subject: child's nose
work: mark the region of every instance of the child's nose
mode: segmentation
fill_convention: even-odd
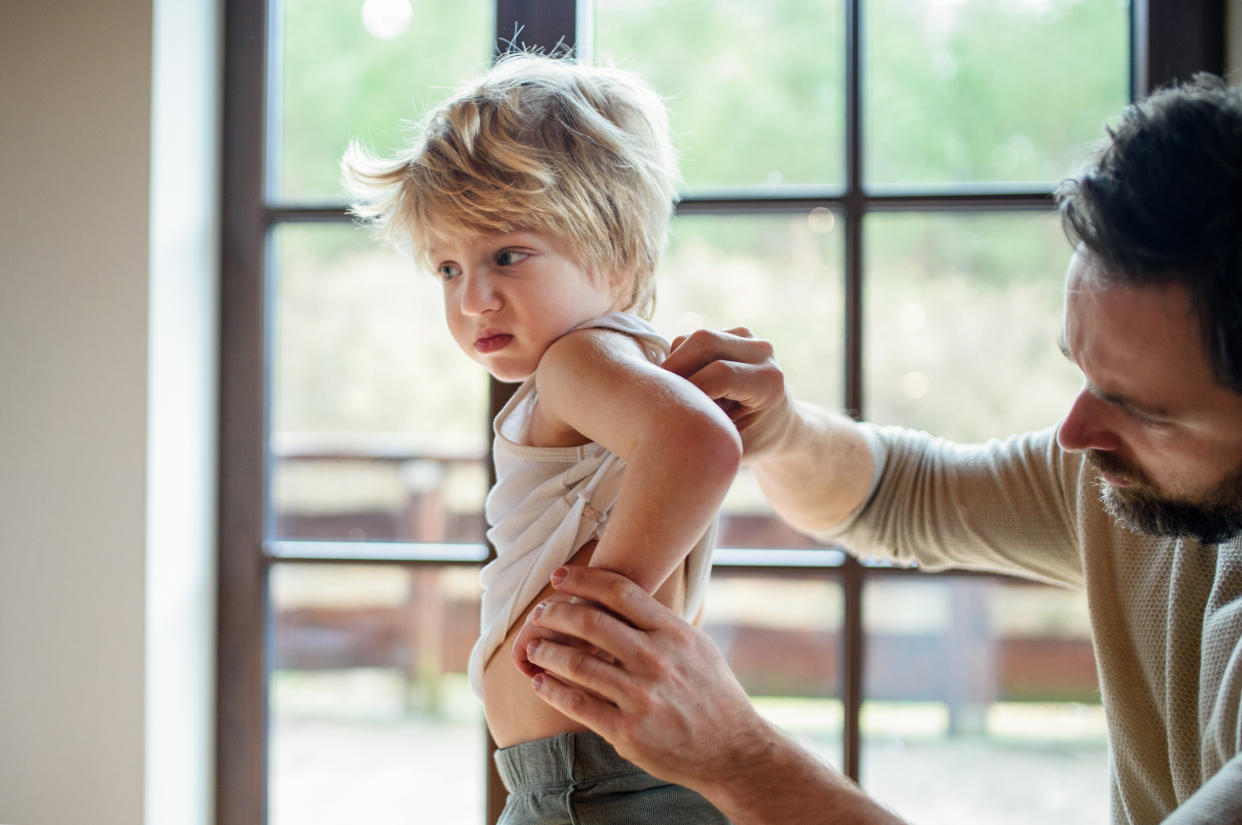
[[[498,309],[500,305],[500,297],[495,289],[491,279],[484,274],[465,273],[461,276],[465,279],[464,289],[462,293],[461,306],[463,312],[472,315],[478,315]]]

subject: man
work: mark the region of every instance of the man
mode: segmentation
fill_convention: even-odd
[[[746,333],[697,333],[681,343],[664,366],[691,380],[730,411],[764,492],[783,519],[811,534],[844,540],[857,551],[935,569],[962,567],[1014,574],[1086,590],[1109,731],[1113,823],[1242,823],[1242,139],[1242,91],[1203,76],[1131,107],[1090,169],[1058,192],[1063,221],[1077,248],[1067,274],[1062,350],[1084,373],[1085,386],[1058,427],[980,446],[956,445],[906,430],[858,425],[789,398],[769,346]],[[552,600],[531,619],[547,631],[580,638],[588,649],[545,638],[532,644],[536,693],[551,705],[605,736],[623,755],[664,778],[699,790],[737,823],[892,823],[898,820],[755,714],[720,654],[704,634],[678,620],[622,577],[575,566],[557,572],[555,587],[580,601]]]

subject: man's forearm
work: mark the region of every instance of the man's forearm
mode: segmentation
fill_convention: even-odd
[[[752,464],[753,471],[767,499],[782,518],[800,530],[811,533],[819,532],[837,525],[861,504],[870,489],[874,472],[874,461],[867,440],[856,423],[841,415],[833,414],[807,403],[796,402],[777,443]]]
[[[736,825],[905,825],[903,821],[867,797],[854,783],[823,763],[773,726],[768,725],[768,737],[757,754],[731,769],[724,767],[712,782],[698,789]]]

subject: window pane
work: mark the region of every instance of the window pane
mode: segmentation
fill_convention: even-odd
[[[838,582],[828,577],[761,575],[715,567],[705,611],[704,629],[723,651],[732,669],[760,712],[827,762],[840,767],[842,750],[841,655],[842,592]]]
[[[1075,171],[1091,144],[1103,136],[1102,123],[1116,116],[1128,99],[1129,5],[1122,0],[875,0],[864,4],[864,99],[865,179],[872,184],[934,184],[988,181],[1056,182]]]
[[[819,209],[811,212],[757,216],[679,216],[673,222],[670,243],[659,272],[654,325],[669,338],[701,328],[728,329],[746,325],[757,336],[771,341],[794,395],[838,410],[843,404],[843,285],[840,223],[831,212]],[[750,547],[802,547],[814,544],[775,518],[748,470],[742,470],[725,503],[720,545]]]
[[[811,3],[800,0],[774,0],[758,3],[747,0],[594,0],[595,62],[611,61],[641,73],[668,101],[672,126],[680,146],[683,174],[688,187],[799,184],[839,184],[843,178],[843,120],[844,16],[842,0]]]
[[[1107,742],[1083,594],[987,578],[944,576],[932,578],[872,580],[865,588],[864,626],[867,636],[866,702],[863,708],[862,784],[876,799],[920,825],[958,825],[980,823],[1093,825],[1107,820]]]
[[[276,533],[279,538],[401,540],[439,542],[482,541],[482,501],[486,491],[487,375],[460,353],[444,326],[438,285],[407,258],[382,248],[363,230],[347,225],[298,224],[279,226],[273,233],[274,282],[271,446],[273,462],[272,498]]]
[[[478,629],[478,572],[472,568],[449,569],[287,564],[274,567],[270,585],[275,616],[274,665],[270,686],[269,818],[272,825],[335,825],[342,822],[406,825],[434,822],[449,825],[476,825],[484,820],[485,731],[481,705],[469,687],[464,669]]]
[[[491,53],[493,20],[492,5],[488,0],[375,0],[325,3],[308,0],[280,0],[275,4],[280,38],[272,50],[279,67],[273,102],[277,134],[269,190],[282,200],[341,200],[339,161],[350,139],[357,138],[376,151],[388,155],[405,142],[402,121],[417,121],[428,108],[470,74],[485,69]]]
[[[1055,424],[1066,411],[1081,383],[1079,374],[1058,349],[1064,271],[1071,254],[1055,214],[1016,214],[980,215],[884,214],[868,217],[864,230],[867,267],[865,290],[865,418],[878,423],[902,424],[960,441],[977,441]]]

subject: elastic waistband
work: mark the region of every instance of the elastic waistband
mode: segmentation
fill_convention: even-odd
[[[510,794],[551,786],[559,786],[631,775],[647,775],[642,770],[620,756],[606,740],[592,732],[568,732],[549,738],[523,743],[496,751],[494,757],[502,781]]]

